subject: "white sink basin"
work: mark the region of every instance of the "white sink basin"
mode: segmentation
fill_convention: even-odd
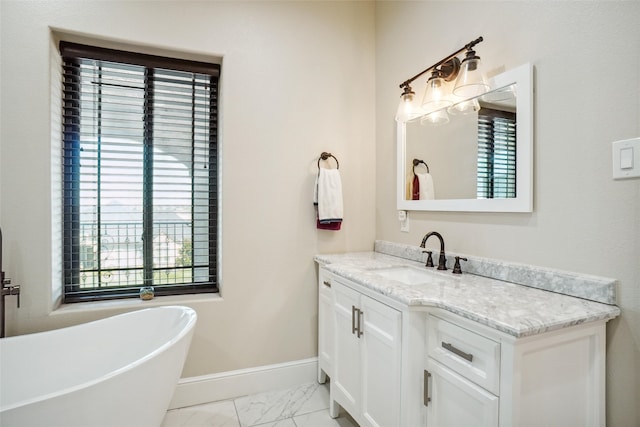
[[[373,273],[388,279],[394,280],[409,285],[414,285],[428,282],[434,278],[433,274],[426,270],[417,268],[410,266],[397,266],[393,267],[381,268],[369,270]]]

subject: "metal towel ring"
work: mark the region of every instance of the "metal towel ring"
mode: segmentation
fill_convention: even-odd
[[[422,160],[417,159],[413,159],[413,173],[415,176],[415,167],[422,163],[423,164],[424,164],[427,170],[427,173],[430,173],[429,168],[429,166]]]
[[[330,153],[326,152],[322,152],[319,158],[318,159],[317,166],[318,164],[318,169],[320,169],[320,160],[326,160],[330,157],[334,159],[336,161],[337,169],[339,169],[339,163],[337,158]]]

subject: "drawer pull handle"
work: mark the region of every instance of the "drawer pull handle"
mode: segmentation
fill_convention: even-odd
[[[447,350],[465,359],[470,362],[474,361],[473,360],[473,355],[469,353],[467,353],[455,347],[451,344],[450,343],[442,342],[442,347]]]
[[[429,395],[429,379],[432,375],[426,370],[424,370],[424,377],[423,396],[423,400],[424,406],[428,406],[429,402],[431,401],[431,397]]]
[[[356,307],[352,305],[352,334],[355,334],[356,332]]]
[[[325,281],[327,280],[323,281],[323,284],[328,287],[331,288],[331,282],[329,281]]]
[[[358,318],[357,333],[357,337],[359,338],[363,335],[362,326],[362,318],[364,313],[360,309],[356,309],[358,310]]]

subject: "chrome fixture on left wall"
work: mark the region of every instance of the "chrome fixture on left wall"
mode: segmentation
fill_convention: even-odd
[[[0,298],[0,338],[5,337],[5,297],[8,295],[17,295],[17,307],[20,308],[20,285],[11,285],[11,279],[5,277],[5,273],[2,266],[3,252],[2,245],[3,247],[2,231],[0,227],[0,283],[1,287]]]

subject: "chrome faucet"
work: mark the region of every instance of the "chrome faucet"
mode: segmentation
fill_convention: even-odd
[[[447,270],[446,263],[445,246],[443,237],[439,233],[434,231],[435,232],[430,232],[425,235],[421,243],[420,247],[425,249],[425,245],[428,238],[435,235],[440,241],[440,251],[438,265],[437,270]],[[426,266],[433,266],[433,263],[431,261],[431,265]],[[430,254],[429,252],[429,258],[431,258]],[[423,252],[428,252],[427,250]]]

